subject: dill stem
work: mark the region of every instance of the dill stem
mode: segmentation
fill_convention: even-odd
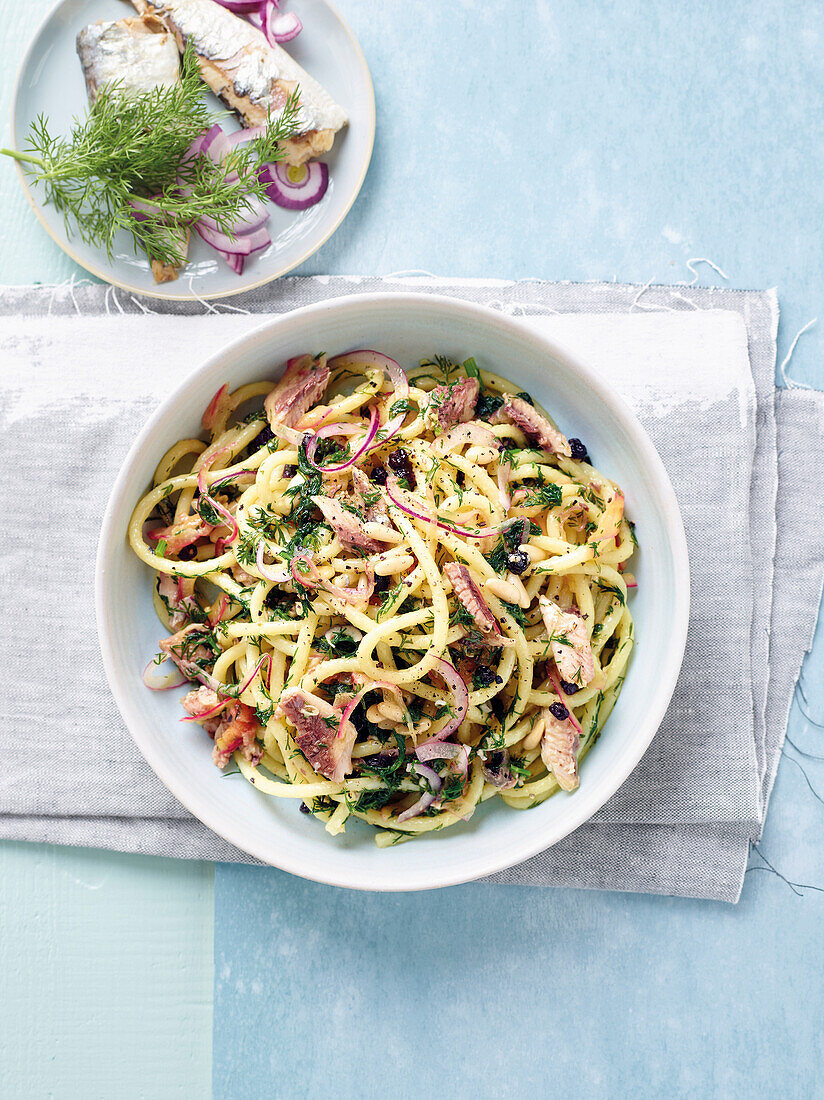
[[[31,154],[26,154],[4,147],[0,149],[0,154],[8,156],[16,160],[35,164],[45,168],[45,163],[42,158],[36,156]]]

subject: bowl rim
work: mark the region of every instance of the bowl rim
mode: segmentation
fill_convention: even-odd
[[[69,236],[56,231],[49,225],[31,182],[17,158],[13,163],[25,197],[39,223],[55,244],[78,266],[102,282],[125,292],[164,302],[184,302],[213,301],[255,291],[283,277],[317,253],[337,231],[350,212],[362,189],[373,156],[376,128],[376,105],[373,80],[365,56],[357,38],[333,0],[322,0],[349,40],[368,93],[368,138],[358,178],[339,216],[318,241],[302,253],[300,257],[247,285],[220,291],[177,293],[159,291],[155,285],[140,287],[109,274],[93,260],[86,260],[76,251]],[[51,23],[72,0],[54,0],[53,5],[42,18],[29,41],[16,71],[9,111],[10,148],[20,148],[15,126],[22,92],[22,75],[32,67],[35,48]]]
[[[107,502],[98,543],[95,574],[95,604],[98,635],[107,682],[132,740],[156,775],[181,804],[214,833],[257,860],[309,880],[340,887],[388,892],[439,888],[470,881],[510,868],[553,846],[591,818],[627,779],[647,750],[666,713],[680,673],[686,643],[690,603],[690,578],[687,542],[677,497],[659,454],[631,408],[586,361],[564,345],[491,308],[440,294],[401,292],[342,295],[268,318],[249,332],[226,343],[180,381],[149,417],[123,460]],[[112,595],[107,579],[107,560],[122,550],[125,540],[123,513],[131,514],[133,501],[125,496],[133,466],[171,405],[200,377],[253,347],[271,332],[288,335],[305,327],[313,318],[367,307],[379,314],[414,306],[464,318],[501,329],[528,345],[537,357],[557,359],[580,378],[602,401],[617,425],[637,446],[661,507],[677,582],[673,596],[665,671],[651,692],[642,736],[635,735],[613,770],[581,791],[586,796],[568,801],[569,811],[544,834],[507,847],[505,854],[491,847],[481,858],[467,859],[465,869],[449,871],[433,865],[427,873],[415,872],[415,882],[403,882],[403,870],[374,882],[366,872],[356,876],[328,868],[308,868],[302,860],[249,834],[233,821],[222,821],[220,808],[202,804],[196,790],[186,785],[162,752],[141,736],[139,719],[120,690],[121,673],[114,660],[114,633],[108,612]]]

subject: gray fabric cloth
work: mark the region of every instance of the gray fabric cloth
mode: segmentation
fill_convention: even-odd
[[[193,819],[153,776],[128,737],[105,685],[94,633],[91,572],[96,538],[108,491],[132,437],[165,392],[212,348],[246,331],[261,313],[278,313],[328,297],[379,290],[434,290],[520,315],[592,357],[609,332],[615,371],[621,371],[623,339],[637,359],[649,348],[647,374],[612,379],[631,400],[664,459],[682,506],[692,559],[693,611],[684,670],[665,721],[643,761],[625,784],[591,821],[552,849],[490,881],[645,891],[737,900],[750,842],[760,834],[783,738],[791,690],[814,626],[821,581],[815,517],[824,505],[824,479],[809,458],[823,421],[822,395],[796,391],[779,394],[778,439],[784,461],[778,498],[779,545],[773,586],[778,478],[773,380],[777,307],[774,293],[597,284],[457,282],[413,278],[290,278],[224,305],[164,304],[161,319],[142,315],[162,308],[96,285],[4,289],[0,294],[0,384],[3,390],[3,514],[26,518],[7,532],[1,559],[7,595],[0,644],[4,667],[15,671],[5,692],[0,742],[0,837],[86,845],[185,857],[249,860]],[[697,349],[695,385],[687,388],[662,359],[668,335]],[[722,382],[702,391],[700,363],[703,352]],[[31,514],[32,485],[45,507]],[[146,369],[134,371],[137,347]],[[42,691],[44,668],[54,689]],[[789,468],[798,450],[808,459]]]

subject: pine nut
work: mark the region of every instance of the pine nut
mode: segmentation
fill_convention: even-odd
[[[491,594],[506,603],[514,603],[520,606],[519,602],[521,594],[517,587],[507,581],[496,577],[486,581],[484,585],[485,589]]]
[[[529,607],[531,601],[521,580],[516,574],[508,573],[505,580],[519,590],[519,597],[517,601],[519,607],[525,609]]]
[[[536,722],[529,734],[522,740],[522,747],[524,751],[530,751],[539,745],[545,726],[545,720],[541,717]]]
[[[398,723],[402,721],[403,717],[403,712],[400,706],[391,702],[385,701],[377,705],[377,710],[385,719],[391,722]]]
[[[407,554],[388,556],[382,560],[378,560],[375,565],[374,569],[376,576],[390,576],[401,572],[405,572],[414,566],[414,558]]]

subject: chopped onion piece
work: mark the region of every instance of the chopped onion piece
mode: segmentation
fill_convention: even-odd
[[[164,691],[181,686],[187,682],[180,669],[173,665],[169,668],[163,669],[167,661],[158,662],[153,659],[147,664],[142,676],[145,686],[154,691]]]

